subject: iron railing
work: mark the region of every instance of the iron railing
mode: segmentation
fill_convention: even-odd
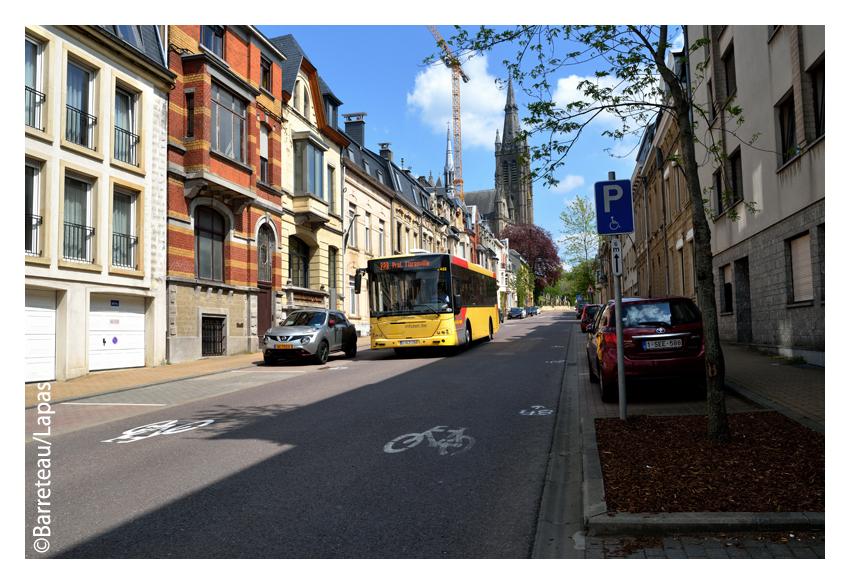
[[[68,105],[67,104],[66,131],[66,140],[93,150],[95,150],[93,142],[94,131],[94,127],[97,123],[97,118],[85,112]]]
[[[45,129],[41,126],[42,111],[42,106],[46,100],[46,96],[42,93],[25,85],[25,125],[41,130]]]
[[[64,228],[63,259],[87,263],[92,263],[92,241],[96,228],[83,225],[74,224],[65,222]]]
[[[139,142],[139,136],[116,126],[115,131],[114,158],[138,167],[137,156],[137,146]]]
[[[138,241],[138,237],[120,233],[113,233],[113,258],[112,262],[113,266],[134,269],[139,268],[135,262],[135,252]]]
[[[43,220],[41,216],[30,214],[25,214],[25,254],[32,256],[41,256],[39,233]]]
[[[225,320],[222,318],[202,317],[202,356],[221,355],[224,353],[224,328]]]

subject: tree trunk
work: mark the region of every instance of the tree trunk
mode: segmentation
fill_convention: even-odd
[[[693,130],[689,114],[689,103],[680,86],[677,78],[666,66],[661,53],[656,55],[656,63],[661,74],[671,91],[680,134],[679,139],[682,149],[682,161],[690,200],[696,250],[696,272],[703,319],[703,330],[705,351],[708,423],[707,436],[709,440],[724,443],[731,441],[731,437],[725,404],[725,365],[720,342],[711,246],[711,233],[704,209],[695,154]],[[666,26],[662,30],[662,39],[666,38]]]

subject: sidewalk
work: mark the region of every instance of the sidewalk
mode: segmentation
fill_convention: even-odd
[[[157,367],[135,368],[97,372],[65,382],[49,382],[52,402],[107,392],[144,386],[200,376],[264,364],[262,353],[253,353],[209,358]],[[38,383],[25,384],[25,406],[37,404]],[[358,350],[368,349],[370,345],[370,337],[361,337],[358,342]]]

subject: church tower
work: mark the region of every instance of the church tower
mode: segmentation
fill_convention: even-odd
[[[521,179],[530,173],[530,156],[528,144],[525,138],[515,142],[520,133],[520,123],[511,80],[510,79],[508,90],[503,131],[501,143],[497,132],[495,149],[496,165],[496,181],[495,212],[499,214],[500,208],[499,201],[503,199],[507,208],[507,223],[513,224],[526,222],[534,223],[532,182]],[[500,225],[495,232],[501,232]],[[520,159],[525,154],[525,160]]]

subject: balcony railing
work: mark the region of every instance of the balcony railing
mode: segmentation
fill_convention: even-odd
[[[125,234],[117,233],[113,233],[113,266],[134,269],[139,268],[135,262],[135,252],[138,241],[138,237]]]
[[[36,129],[43,130],[41,119],[42,106],[46,100],[45,95],[32,88],[25,86],[25,124]]]
[[[64,230],[63,259],[86,263],[92,263],[92,241],[96,228],[65,222]]]
[[[93,150],[95,150],[93,142],[94,128],[97,123],[97,118],[85,112],[68,105],[66,108],[67,112],[66,123],[66,140]]]
[[[25,254],[32,256],[41,256],[39,233],[43,220],[41,216],[30,214],[25,214]]]
[[[115,158],[134,166],[138,166],[137,157],[137,146],[139,142],[139,136],[121,128],[115,127],[115,137],[114,154]]]

